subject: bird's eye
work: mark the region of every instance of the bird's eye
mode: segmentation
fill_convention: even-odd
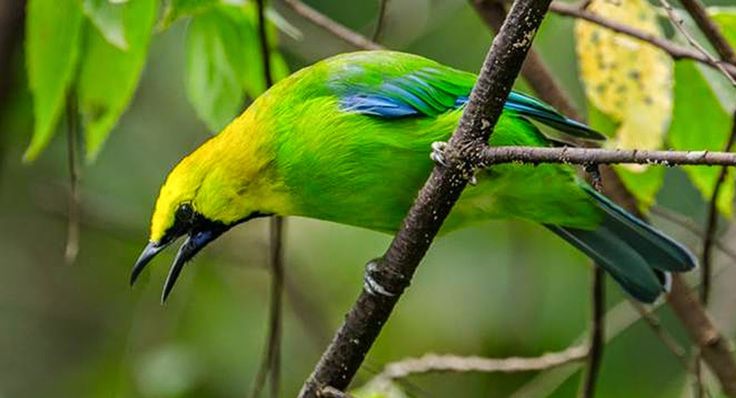
[[[177,224],[181,223],[182,224],[189,224],[193,218],[194,214],[194,211],[190,203],[182,203],[177,209],[175,215]]]

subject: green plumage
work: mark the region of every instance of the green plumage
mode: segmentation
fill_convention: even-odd
[[[182,177],[169,177],[168,184],[176,188],[162,190],[166,195],[156,208],[175,209],[180,185],[197,194],[192,203],[199,212],[215,202],[202,216],[229,225],[251,213],[275,213],[316,218],[390,233],[396,231],[434,165],[429,156],[432,142],[447,141],[457,125],[476,77],[418,56],[395,52],[375,51],[347,54],[327,59],[300,71],[271,88],[223,132],[194,153],[174,171]],[[532,165],[504,164],[479,171],[477,186],[467,188],[443,226],[442,233],[487,219],[518,218],[543,224],[597,261],[633,296],[645,302],[655,301],[666,285],[665,272],[690,270],[694,265],[693,256],[678,244],[618,208],[579,180],[571,166],[550,164]],[[599,139],[603,137],[586,126],[565,118],[543,102],[519,93],[512,93],[491,137],[491,146],[549,146],[561,142]],[[191,187],[192,172],[218,179],[208,185],[217,189]],[[160,215],[155,230],[161,236],[169,216]],[[541,134],[540,125],[556,130],[554,137]],[[237,206],[243,214],[231,212]]]

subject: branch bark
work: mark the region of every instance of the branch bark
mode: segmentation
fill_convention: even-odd
[[[586,165],[607,164],[657,164],[666,166],[683,165],[719,166],[736,166],[736,153],[727,152],[636,150],[568,147],[539,147],[505,146],[503,147],[484,147],[479,156],[481,166],[485,167],[501,163],[515,162],[536,164],[545,163],[556,163]]]
[[[521,75],[537,95],[543,100],[554,107],[566,116],[579,121],[583,121],[584,119],[552,74],[539,53],[533,48],[531,48],[522,67]],[[502,25],[506,15],[506,9],[504,4],[499,0],[471,0],[476,11],[482,18],[488,27],[494,32],[498,32]]]
[[[625,24],[610,20],[588,11],[583,10],[572,4],[555,1],[550,6],[550,10],[560,15],[578,18],[597,24],[617,32],[648,43],[666,52],[674,59],[691,59],[707,65],[717,69],[723,68],[732,78],[736,78],[736,65],[730,63],[714,61],[696,49],[679,45],[666,39],[647,32],[642,31]]]
[[[708,15],[704,5],[698,0],[680,0],[681,3],[716,50],[722,59],[727,62],[732,64],[736,64],[736,53],[730,45],[720,29]]]
[[[408,358],[387,364],[382,372],[373,379],[395,380],[418,374],[445,372],[461,373],[474,372],[491,373],[495,372],[510,373],[544,370],[583,360],[589,351],[585,345],[577,345],[558,352],[546,353],[537,357],[486,358],[475,356],[441,355],[429,353],[417,358]]]
[[[380,45],[355,32],[331,19],[318,11],[298,0],[284,0],[284,2],[298,14],[318,26],[322,28],[351,45],[358,48],[369,50],[379,50],[385,48]]]
[[[494,40],[457,128],[448,145],[464,158],[448,158],[448,167],[436,166],[408,214],[402,226],[383,257],[367,264],[366,285],[313,372],[303,386],[300,397],[318,397],[322,389],[329,386],[342,390],[346,388],[365,357],[402,293],[408,286],[417,267],[450,210],[467,184],[469,167],[467,162],[473,162],[481,153],[481,147],[489,138],[536,32],[548,8],[550,0],[516,0],[501,30]]]

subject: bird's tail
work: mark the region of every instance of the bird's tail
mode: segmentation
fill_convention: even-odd
[[[587,191],[595,201],[604,214],[602,222],[595,230],[587,230],[549,225],[547,227],[588,255],[618,282],[625,291],[638,300],[648,303],[654,302],[660,294],[668,290],[670,282],[670,272],[686,272],[696,267],[696,261],[691,252],[675,241],[632,215],[586,185]]]

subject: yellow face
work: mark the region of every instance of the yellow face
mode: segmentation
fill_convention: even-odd
[[[198,216],[208,221],[220,223],[227,226],[231,226],[256,214],[288,214],[290,210],[288,192],[274,169],[273,155],[264,141],[263,134],[248,133],[248,127],[253,125],[247,112],[217,136],[209,140],[180,162],[170,173],[161,189],[155,207],[151,223],[150,242],[160,242],[172,228],[176,228],[178,211],[187,205]]]

